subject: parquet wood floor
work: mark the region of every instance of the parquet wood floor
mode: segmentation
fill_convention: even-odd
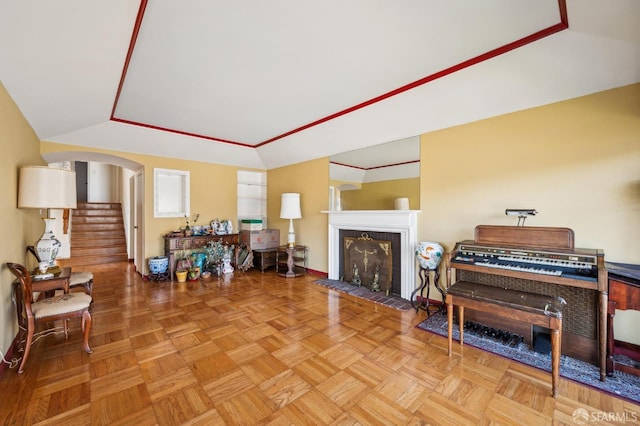
[[[82,351],[79,321],[72,322],[69,341],[59,334],[46,337],[35,343],[24,374],[17,376],[15,369],[7,371],[0,382],[0,425],[15,425],[298,425],[541,424],[574,424],[574,410],[639,418],[640,407],[561,378],[558,399],[551,398],[550,374],[472,348],[455,346],[455,355],[447,357],[447,339],[414,328],[424,317],[424,312],[398,311],[347,296],[311,283],[319,277],[311,275],[293,279],[279,278],[272,272],[237,273],[229,282],[185,283],[143,281],[128,263],[91,268],[94,274],[93,326],[90,341],[95,353],[88,355]]]

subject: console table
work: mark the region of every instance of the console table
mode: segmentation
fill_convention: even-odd
[[[183,237],[164,237],[165,241],[165,256],[167,256],[169,260],[169,270],[171,279],[173,279],[176,265],[176,253],[177,253],[183,250],[189,250],[193,252],[201,251],[209,242],[222,240],[222,243],[235,246],[234,252],[235,260],[234,266],[237,266],[238,262],[238,256],[239,234],[235,234],[215,235],[208,235]]]

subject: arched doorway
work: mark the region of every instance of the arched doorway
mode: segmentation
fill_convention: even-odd
[[[128,159],[112,155],[92,152],[74,151],[43,153],[43,157],[49,164],[65,162],[81,162],[95,165],[99,168],[105,165],[115,166],[121,170],[120,179],[114,179],[121,186],[116,192],[120,199],[115,201],[122,203],[125,226],[125,234],[127,241],[127,250],[131,259],[132,257],[137,271],[144,272],[144,165]],[[82,188],[83,184],[89,186],[88,178],[82,182],[78,182],[78,190],[86,192],[90,195],[83,195],[85,199],[92,196],[87,188]],[[94,188],[94,193],[101,190]]]

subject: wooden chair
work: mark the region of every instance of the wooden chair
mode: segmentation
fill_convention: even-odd
[[[65,321],[65,337],[68,337],[66,322],[69,318],[82,317],[84,349],[87,353],[92,353],[88,343],[91,324],[91,316],[88,310],[93,298],[83,292],[65,293],[33,302],[33,285],[30,273],[24,266],[16,263],[7,263],[8,268],[18,279],[14,284],[15,298],[19,328],[19,341],[24,342],[24,353],[18,370],[18,374],[23,373],[33,340],[36,324],[50,321],[61,320]]]
[[[82,287],[84,292],[90,296],[92,295],[93,275],[90,271],[79,271],[77,272],[73,272],[71,273],[69,285],[71,289]]]

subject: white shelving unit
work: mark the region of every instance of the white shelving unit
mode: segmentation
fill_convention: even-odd
[[[263,227],[266,228],[267,220],[267,177],[266,172],[262,172],[239,170],[237,173],[237,195],[238,229],[240,229],[241,219],[262,219]]]

